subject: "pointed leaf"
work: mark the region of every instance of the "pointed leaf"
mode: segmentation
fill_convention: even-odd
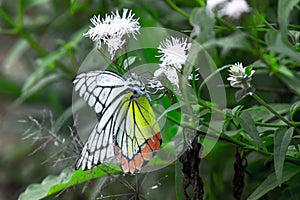
[[[62,171],[60,175],[56,176],[51,175],[47,177],[39,184],[33,184],[29,185],[23,193],[19,196],[18,200],[29,200],[33,199],[38,200],[47,197],[64,190],[72,186],[77,185],[86,181],[105,176],[108,174],[116,173],[120,172],[120,169],[115,169],[104,165],[100,165],[92,170],[85,171],[79,170],[75,171],[71,168],[67,168]]]
[[[289,128],[287,131],[286,128],[279,128],[275,131],[274,136],[274,164],[276,177],[278,182],[280,183],[282,179],[283,167],[286,154],[290,143],[292,138],[294,128]]]
[[[182,172],[182,163],[178,162],[180,161],[178,159],[175,163],[175,180],[176,194],[176,198],[177,200],[181,200],[183,197],[183,183],[184,177],[182,176],[184,176]]]
[[[287,56],[298,62],[300,62],[300,56],[299,52],[296,51],[285,43],[282,38],[280,32],[274,31],[270,31],[265,35],[265,39],[268,46],[268,48],[270,51],[279,53]]]
[[[283,176],[280,182],[277,181],[275,173],[270,174],[255,190],[247,199],[248,200],[256,200],[258,199],[281,184],[287,181],[300,172],[300,168],[298,166],[291,164],[286,164],[284,165]]]
[[[250,76],[253,68],[251,65],[250,67],[246,67],[245,72],[246,75]]]
[[[299,88],[300,82],[300,74],[298,73],[294,73],[295,76],[291,78],[292,77],[288,77],[283,75],[278,76],[281,80],[281,81],[285,83],[287,87],[288,87],[292,90],[299,95],[300,95],[300,86]],[[300,54],[298,55],[299,57],[300,59]]]
[[[214,39],[209,40],[202,45],[204,46],[202,47],[207,48],[215,46],[218,46],[222,48],[221,54],[224,55],[225,55],[233,49],[246,49],[248,45],[249,46],[246,39],[245,34],[238,32],[222,38]]]
[[[243,112],[240,116],[235,119],[240,123],[240,124],[242,128],[246,131],[257,144],[260,148],[264,148],[264,145],[259,135],[259,133],[255,125],[254,121],[249,113],[245,112]]]
[[[78,0],[71,0],[70,11],[70,12],[72,16],[75,12],[77,7]]]
[[[169,107],[165,110],[164,111],[158,118],[157,116],[157,121],[159,121],[165,116],[166,116],[167,113],[182,107],[187,104],[184,102],[179,102],[177,103],[176,103]]]
[[[288,28],[289,20],[289,16],[292,10],[300,1],[300,0],[279,0],[278,3],[278,19],[280,26],[281,32],[281,36],[282,34],[283,38],[287,39]]]
[[[193,9],[191,14],[190,17],[190,23],[194,28],[192,34],[191,32],[191,37],[197,37],[194,39],[200,43],[202,43],[209,40],[210,39],[214,38],[215,36],[214,30],[215,18],[210,16],[207,12],[205,8],[197,8]],[[201,35],[200,33],[201,31]]]
[[[40,184],[32,184],[28,186],[24,192],[20,195],[18,199],[20,200],[41,199],[47,196],[47,195],[51,186],[62,183],[64,183],[65,180],[66,181],[70,180],[74,172],[74,171],[69,168],[68,168],[64,170],[63,170],[59,176],[55,176],[51,175],[47,176]]]
[[[248,95],[250,95],[255,92],[255,88],[251,87],[246,89],[241,89],[237,91],[236,90],[235,97],[238,102],[240,101]]]

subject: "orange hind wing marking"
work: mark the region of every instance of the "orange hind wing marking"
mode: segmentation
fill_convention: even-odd
[[[132,159],[127,158],[122,152],[119,146],[117,144],[115,147],[115,155],[117,159],[120,163],[123,172],[128,173],[134,173],[141,170],[141,169],[146,162],[144,161],[149,161],[154,155],[161,145],[161,135],[159,131],[157,134],[156,134],[152,137],[146,140],[142,146],[141,144],[140,151],[141,152],[136,153],[133,157]]]

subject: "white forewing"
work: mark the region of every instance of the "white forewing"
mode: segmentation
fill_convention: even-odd
[[[79,96],[83,97],[83,98],[88,104],[91,107],[97,112],[95,113],[103,114],[104,110],[111,105],[111,103],[122,96],[122,94],[126,93],[126,80],[121,76],[113,72],[107,71],[91,71],[85,72],[80,74],[76,76],[73,82],[74,84],[75,91],[79,91]]]
[[[130,104],[132,100],[130,95],[124,97],[127,93],[132,92],[133,89],[128,87],[128,81],[121,76],[113,72],[107,71],[91,71],[89,72],[79,74],[73,81],[74,85],[75,91],[79,91],[79,94],[88,104],[92,108],[100,115],[99,121],[92,131],[86,143],[76,164],[76,169],[86,170],[105,162],[115,156],[114,149],[116,142],[120,145],[123,155],[130,159],[132,159],[134,155],[139,149],[140,144],[139,141],[144,141],[136,137],[143,134],[140,131],[140,127],[136,125],[135,120],[133,122],[131,117],[135,113],[128,114],[128,112],[134,112],[133,109],[129,111]]]

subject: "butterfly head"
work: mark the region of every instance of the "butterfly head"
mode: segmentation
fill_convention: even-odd
[[[133,93],[132,99],[136,99],[138,98],[146,95],[146,89],[144,84],[135,73],[134,74],[133,72],[127,80],[127,85],[129,89],[129,91]]]

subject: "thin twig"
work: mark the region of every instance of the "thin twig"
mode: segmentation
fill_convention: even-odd
[[[172,8],[180,14],[188,18],[190,17],[189,14],[184,11],[178,7],[175,5],[177,4],[175,4],[170,0],[166,0],[166,3]]]

